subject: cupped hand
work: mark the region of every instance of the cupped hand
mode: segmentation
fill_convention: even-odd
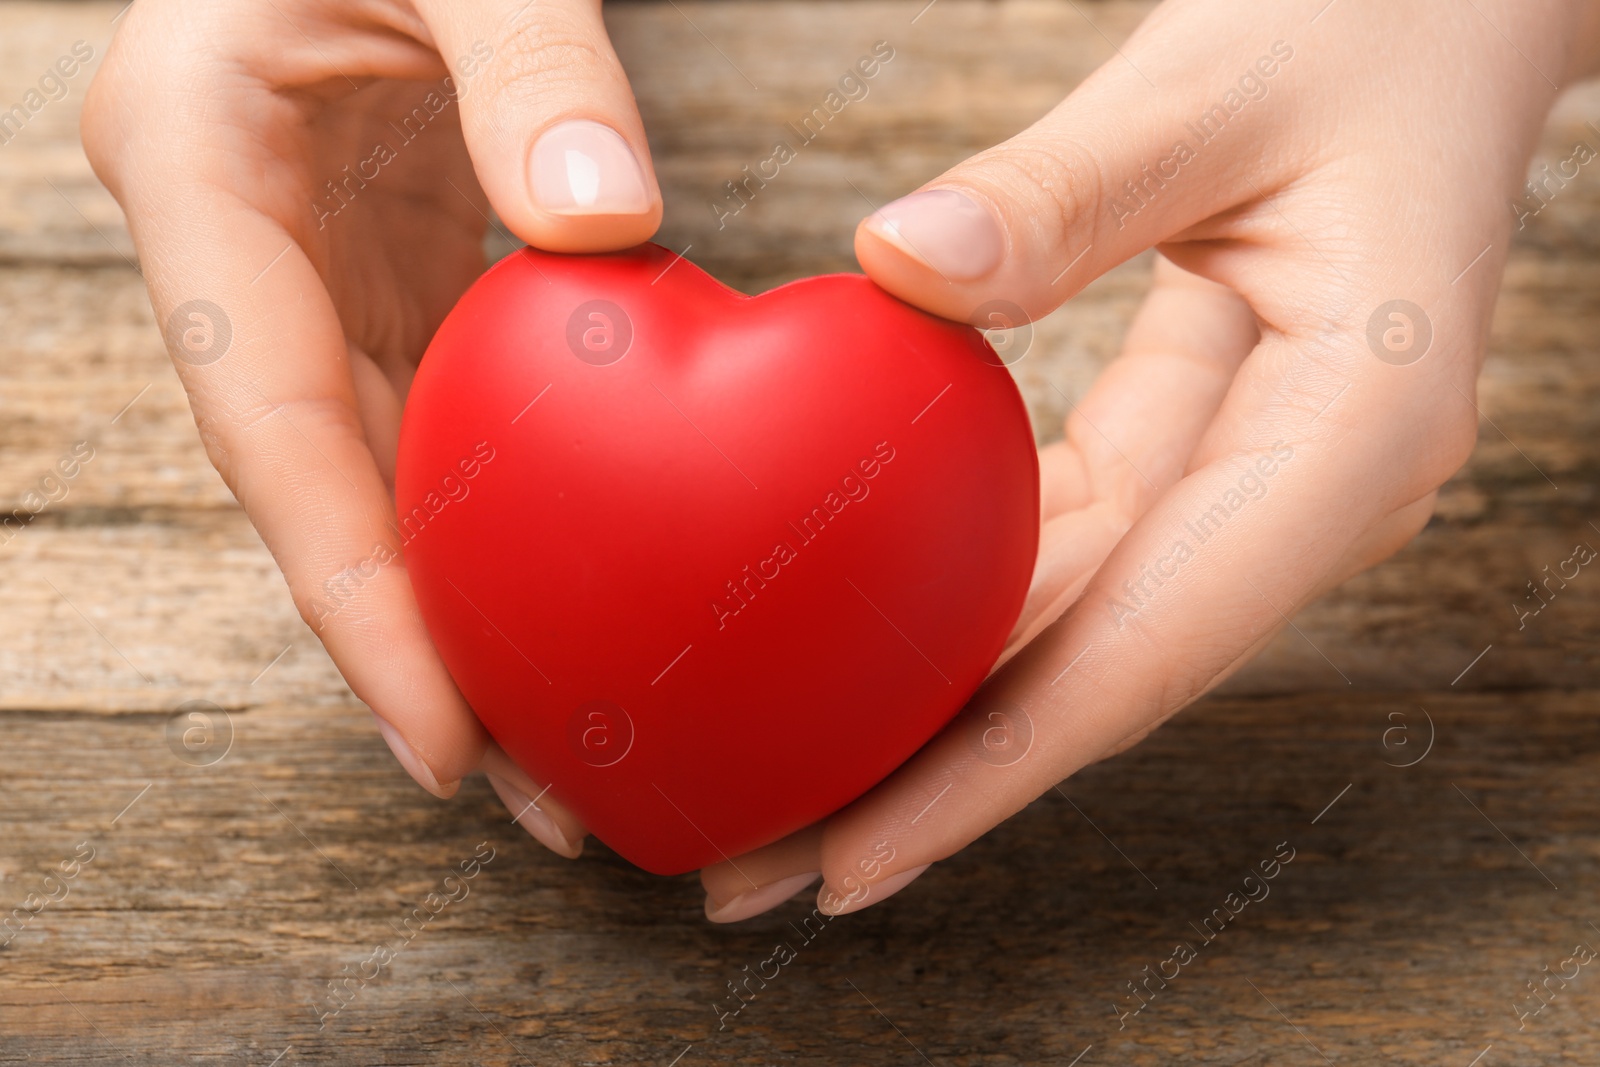
[[[1475,383],[1530,154],[1558,87],[1589,72],[1600,36],[1592,2],[1492,0],[1427,8],[1320,0],[1167,0],[1108,62],[1041,122],[866,218],[856,234],[857,258],[888,291],[935,313],[985,326],[994,301],[1011,301],[1028,319],[1047,313],[1103,271],[1154,245],[1160,252],[1153,285],[1118,358],[1068,411],[1064,439],[1041,452],[1043,530],[1033,585],[1008,653],[962,715],[882,784],[823,824],[703,873],[709,918],[731,922],[767,909],[823,876],[817,907],[837,915],[881,901],[1087,764],[1130,746],[1230,674],[1277,634],[1306,602],[1396,551],[1427,523],[1438,487],[1465,462],[1476,440]]]
[[[154,305],[208,454],[281,567],[294,600],[410,775],[435,795],[450,796],[463,776],[482,765],[521,824],[557,852],[575,856],[585,831],[578,821],[547,798],[497,749],[458,692],[426,632],[404,569],[392,493],[400,413],[416,366],[438,323],[485,266],[482,246],[492,208],[511,231],[536,247],[559,251],[608,251],[645,241],[660,223],[660,197],[633,97],[606,36],[597,0],[236,0],[205,4],[142,0],[129,8],[84,109],[83,138],[94,168],[125,209]]]

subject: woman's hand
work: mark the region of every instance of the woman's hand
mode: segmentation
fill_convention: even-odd
[[[459,694],[426,631],[404,570],[391,495],[401,410],[416,365],[439,322],[485,266],[482,250],[490,206],[516,235],[544,250],[602,252],[643,242],[658,226],[662,207],[634,100],[602,25],[598,0],[229,0],[217,3],[142,0],[130,7],[86,104],[82,136],[95,170],[124,207],[156,309],[209,456],[272,552],[300,609],[410,775],[439,797],[453,794],[461,777],[482,764],[523,826],[556,851],[575,856],[585,830],[549,799],[531,806],[532,783],[498,751]]]
[[[1043,521],[1040,560],[1009,658],[950,726],[876,789],[822,825],[703,873],[709,916],[729,922],[771,907],[823,873],[820,909],[839,914],[883,900],[1086,764],[1130,746],[1237,669],[1313,598],[1396,551],[1427,523],[1438,487],[1464,463],[1476,441],[1475,383],[1528,160],[1557,88],[1589,72],[1599,31],[1592,2],[1489,0],[1423,7],[1335,1],[1168,0],[1108,62],[1040,123],[867,218],[856,233],[859,262],[887,290],[935,313],[985,326],[974,310],[1001,299],[1040,317],[1107,269],[1154,245],[1164,258],[1120,357],[1068,414],[1065,440],[1042,451]]]

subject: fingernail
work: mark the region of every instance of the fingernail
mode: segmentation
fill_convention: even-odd
[[[515,822],[550,851],[569,859],[576,859],[582,852],[582,841],[575,843],[568,841],[554,821],[543,811],[536,806],[535,801],[503,778],[489,773],[487,777],[492,787],[511,813]]]
[[[374,718],[380,732],[394,756],[411,777],[424,789],[442,799],[447,799],[455,794],[459,787],[459,780],[444,786],[440,784],[432,771],[393,726],[374,713]]]
[[[612,129],[591,120],[570,120],[547,129],[536,141],[530,156],[531,183],[535,200],[542,209],[559,215],[634,215],[649,212],[651,200],[642,167],[623,138]]]
[[[708,920],[717,923],[729,923],[738,922],[767,911],[791,898],[809,886],[820,876],[820,872],[809,872],[786,878],[768,885],[739,894],[720,906],[714,904],[710,896],[706,898],[705,913]]]
[[[929,868],[930,864],[924,864],[868,885],[865,894],[853,900],[847,895],[837,893],[824,883],[818,895],[818,909],[825,914],[837,916],[851,913],[884,900],[903,889]]]
[[[997,221],[989,210],[961,193],[950,189],[934,189],[917,192],[888,204],[868,218],[868,225],[891,243],[951,281],[971,281],[987,275],[999,265],[1004,251],[1004,239]]]

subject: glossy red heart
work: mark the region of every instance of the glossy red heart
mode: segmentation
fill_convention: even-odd
[[[464,696],[509,755],[623,857],[656,874],[696,869],[772,841],[833,812],[877,784],[951,719],[988,673],[1020,611],[1034,562],[1039,527],[1037,459],[1026,411],[1010,375],[978,331],[924,314],[853,274],[804,279],[753,298],[732,291],[668,250],[648,246],[609,256],[565,256],[522,250],[491,269],[463,296],[430,345],[407,399],[399,452],[397,503],[405,561],[430,632]]]

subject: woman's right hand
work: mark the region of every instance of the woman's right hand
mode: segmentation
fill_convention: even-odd
[[[599,0],[232,0],[208,4],[142,0],[129,7],[85,106],[82,134],[91,163],[125,210],[150,293],[209,458],[242,505],[281,568],[293,599],[405,768],[427,790],[445,798],[481,764],[524,827],[557,852],[576,856],[586,830],[533,783],[500,753],[457,690],[423,624],[400,553],[392,491],[401,410],[418,361],[443,316],[485,267],[482,245],[491,208],[512,232],[535,247],[557,251],[610,251],[648,240],[660,222],[661,202],[634,99],[602,24]]]

